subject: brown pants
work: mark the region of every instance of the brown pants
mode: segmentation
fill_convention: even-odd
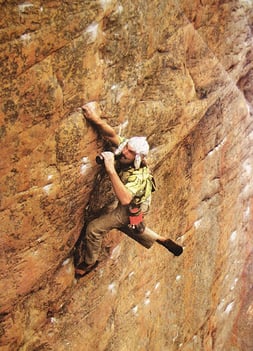
[[[84,256],[86,264],[91,264],[95,263],[98,258],[101,248],[103,237],[106,233],[112,229],[118,229],[120,230],[147,248],[150,248],[153,244],[158,238],[158,235],[150,229],[146,228],[143,233],[139,233],[137,234],[128,228],[129,219],[128,216],[128,206],[122,206],[120,203],[113,211],[107,214],[101,216],[97,218],[89,223],[86,230],[85,243],[85,256]],[[146,210],[143,208],[144,213],[148,211],[147,205]]]

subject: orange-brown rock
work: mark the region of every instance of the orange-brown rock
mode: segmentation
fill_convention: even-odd
[[[17,1],[1,1],[0,38],[0,134],[1,140],[0,181],[1,252],[0,261],[0,310],[1,316],[0,351],[72,350],[125,351],[131,350],[150,351],[247,351],[253,348],[252,266],[253,190],[253,132],[252,113],[253,91],[253,9],[251,0],[219,1],[129,1],[125,0],[73,1]],[[158,187],[153,197],[153,209],[146,220],[149,227],[183,245],[185,253],[179,257],[172,256],[163,247],[155,245],[149,251],[116,230],[108,233],[104,241],[100,265],[80,281],[74,279],[73,250],[81,232],[88,220],[114,205],[114,199],[103,169],[95,163],[95,156],[103,149],[103,143],[94,129],[83,117],[79,106],[95,100],[109,121],[123,136],[146,135],[151,146],[150,161]]]

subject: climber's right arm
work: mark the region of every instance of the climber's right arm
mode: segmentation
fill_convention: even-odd
[[[115,131],[106,121],[101,119],[99,115],[93,110],[91,109],[86,105],[82,106],[82,110],[86,119],[95,124],[102,136],[116,146],[120,145],[120,138]]]

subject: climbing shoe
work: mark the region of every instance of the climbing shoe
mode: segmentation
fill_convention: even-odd
[[[84,276],[89,273],[98,266],[98,261],[97,261],[93,264],[89,265],[84,262],[78,265],[75,269],[75,278],[78,279]]]
[[[163,246],[172,253],[176,256],[180,256],[183,252],[183,247],[177,244],[170,239],[166,239],[165,241],[157,240],[158,243]]]

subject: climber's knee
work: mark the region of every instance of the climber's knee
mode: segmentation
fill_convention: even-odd
[[[103,223],[100,219],[101,218],[96,218],[98,219],[95,219],[89,223],[86,229],[86,238],[91,240],[93,241],[97,241],[101,240],[101,238],[108,230],[109,229],[105,227],[104,228]]]

